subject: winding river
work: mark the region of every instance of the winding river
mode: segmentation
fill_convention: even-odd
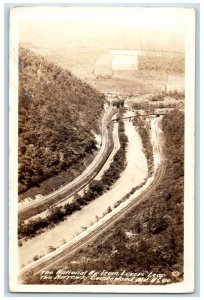
[[[59,247],[65,242],[69,241],[83,230],[92,224],[106,212],[109,207],[113,207],[115,203],[128,193],[130,192],[132,188],[141,184],[148,175],[147,161],[142,149],[142,144],[141,139],[135,128],[129,120],[125,120],[125,132],[128,138],[128,142],[126,155],[127,165],[118,181],[113,185],[112,189],[107,192],[86,206],[85,206],[79,211],[68,217],[68,219],[62,222],[54,228],[35,237],[22,244],[24,245],[19,248],[20,263],[20,267],[32,262],[35,255],[42,256],[48,253],[49,246]],[[117,138],[116,134],[115,138]]]

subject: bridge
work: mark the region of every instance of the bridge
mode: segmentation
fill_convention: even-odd
[[[130,122],[133,118],[140,117],[154,116],[158,117],[162,115],[166,115],[166,113],[162,112],[164,113],[152,113],[144,114],[140,114],[129,116],[127,116],[125,117],[112,119],[112,122],[116,122],[123,119],[129,119]]]

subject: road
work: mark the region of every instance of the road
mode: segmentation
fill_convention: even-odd
[[[165,161],[161,156],[158,133],[157,132],[158,145],[157,149],[160,153],[160,163],[154,178],[151,184],[138,196],[131,199],[131,202],[126,201],[124,202],[125,206],[124,205],[120,205],[109,214],[103,218],[105,221],[98,222],[97,226],[92,230],[87,230],[87,234],[82,234],[80,239],[74,241],[68,245],[62,246],[62,248],[57,250],[54,252],[49,254],[38,261],[32,263],[20,270],[19,279],[22,283],[24,279],[28,274],[36,275],[40,273],[44,270],[52,268],[56,264],[65,259],[77,251],[81,248],[87,245],[103,233],[108,231],[107,230],[111,227],[118,221],[121,219],[140,203],[148,198],[155,189],[160,183],[163,178],[166,169],[166,165]],[[158,120],[154,122],[156,133],[158,130]]]
[[[109,148],[110,144],[110,141],[108,135],[108,131],[107,127],[109,119],[113,113],[115,111],[111,108],[109,108],[106,112],[103,118],[102,123],[102,142],[100,150],[97,155],[92,162],[85,170],[83,173],[68,184],[62,187],[50,194],[30,203],[28,203],[23,206],[19,207],[18,211],[19,215],[33,209],[34,208],[38,207],[38,208],[55,197],[62,194],[67,193],[66,197],[70,197],[73,193],[72,189],[74,188],[74,193],[75,193],[85,186],[90,179],[90,177],[92,178],[96,175],[99,170],[98,169],[100,165],[108,154],[107,152]]]

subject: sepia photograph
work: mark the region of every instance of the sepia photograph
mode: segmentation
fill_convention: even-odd
[[[192,8],[117,6],[105,6],[48,6],[14,7],[10,9],[9,48],[9,118],[10,125],[9,140],[9,185],[9,282],[11,291],[30,292],[93,292],[192,293],[194,289],[194,115],[195,93],[195,12]]]

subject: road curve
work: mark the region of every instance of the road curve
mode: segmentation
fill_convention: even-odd
[[[107,124],[110,117],[117,112],[111,108],[109,108],[105,115],[104,115],[102,123],[102,144],[99,152],[92,162],[85,170],[81,175],[76,178],[71,182],[48,195],[38,200],[21,207],[19,207],[18,212],[19,215],[33,208],[39,207],[49,201],[53,198],[57,196],[66,192],[70,193],[65,197],[69,196],[70,197],[73,193],[72,189],[75,188],[74,193],[79,190],[87,184],[87,183],[86,179],[91,176],[92,179],[97,173],[97,169],[99,165],[103,160],[106,154],[107,150],[110,145],[110,142],[108,137],[108,133]]]
[[[114,224],[121,219],[140,203],[147,199],[150,195],[160,183],[165,173],[166,167],[166,163],[164,159],[159,160],[161,163],[158,168],[153,181],[150,186],[138,196],[136,197],[129,203],[124,207],[123,207],[115,214],[109,219],[103,223],[94,230],[84,236],[79,240],[69,245],[61,251],[59,249],[55,255],[51,255],[43,258],[38,261],[34,262],[20,270],[19,275],[19,282],[23,282],[24,280],[29,274],[36,275],[44,270],[49,269],[61,261],[65,259],[77,251],[91,242],[104,232],[108,230]],[[117,209],[120,207],[118,205]]]

